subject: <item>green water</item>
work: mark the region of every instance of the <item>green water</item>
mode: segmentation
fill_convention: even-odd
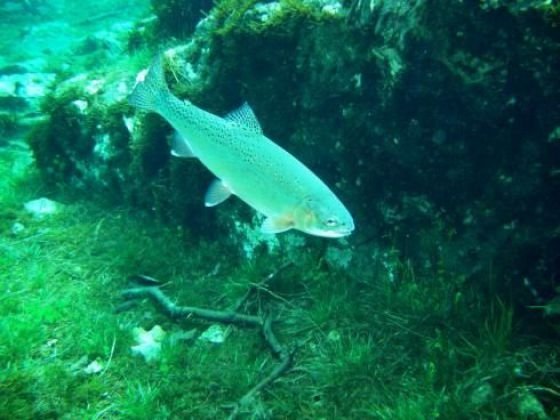
[[[558,216],[560,156],[559,5],[555,2],[351,2],[292,0],[264,3],[252,1],[65,2],[0,0],[0,419],[224,419],[552,419],[560,417],[559,326],[560,221]],[[214,177],[196,160],[170,157],[171,125],[157,116],[136,111],[126,100],[137,76],[157,53],[164,53],[167,80],[173,93],[221,117],[247,100],[268,136],[302,161],[335,191],[355,218],[356,230],[344,239],[317,238],[299,232],[265,236],[258,230],[263,218],[235,197],[211,210],[203,206],[204,192]],[[38,203],[55,211],[41,214],[30,210]]]

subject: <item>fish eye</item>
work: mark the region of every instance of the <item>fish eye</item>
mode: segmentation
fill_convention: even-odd
[[[332,218],[328,218],[325,222],[325,225],[331,227],[337,226],[338,224],[338,223],[337,219],[330,217]]]

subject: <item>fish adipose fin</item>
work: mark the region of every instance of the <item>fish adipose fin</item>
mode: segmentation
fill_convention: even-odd
[[[166,95],[170,93],[165,79],[162,58],[162,54],[158,54],[152,63],[147,73],[143,79],[140,76],[136,85],[128,99],[129,104],[144,110],[151,111],[157,111],[158,100],[162,94]]]
[[[187,158],[197,158],[193,151],[189,143],[185,138],[181,136],[179,132],[175,131],[171,138],[171,154],[176,157]]]
[[[250,106],[246,102],[238,108],[232,111],[225,116],[224,119],[238,126],[247,130],[258,134],[262,134],[263,132],[259,122]]]
[[[205,207],[212,207],[218,205],[226,200],[232,195],[232,191],[220,180],[216,178],[210,185],[206,193],[205,198]]]
[[[261,232],[268,234],[274,234],[283,232],[292,229],[294,226],[293,220],[291,218],[283,216],[285,217],[269,217],[265,219],[261,226]]]

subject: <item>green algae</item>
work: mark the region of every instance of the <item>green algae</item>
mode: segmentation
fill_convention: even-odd
[[[24,417],[43,416],[142,418],[169,417],[220,418],[229,415],[227,407],[262,377],[262,367],[269,364],[262,340],[250,331],[235,330],[223,346],[208,348],[198,344],[165,347],[159,364],[147,365],[131,356],[129,326],[161,324],[165,329],[204,327],[187,321],[176,324],[146,304],[119,315],[111,312],[128,275],[141,272],[169,282],[165,291],[182,304],[226,308],[287,259],[296,258],[296,265],[269,285],[247,309],[272,311],[283,341],[297,345],[295,368],[257,398],[247,416],[289,418],[477,418],[558,416],[556,318],[532,320],[519,300],[522,273],[536,281],[554,273],[556,232],[525,215],[520,223],[543,225],[535,230],[514,227],[527,191],[555,192],[538,184],[542,172],[529,170],[530,183],[515,175],[530,166],[501,150],[509,150],[506,139],[520,129],[503,93],[502,53],[523,40],[522,65],[541,69],[529,85],[535,92],[545,84],[549,59],[531,61],[531,43],[514,33],[493,40],[494,27],[486,33],[487,46],[480,51],[475,21],[510,21],[501,9],[488,15],[473,10],[474,21],[457,6],[452,14],[442,6],[418,22],[417,32],[405,27],[375,34],[372,21],[360,28],[299,1],[282,1],[266,20],[255,19],[255,1],[218,3],[204,46],[210,46],[205,81],[192,86],[180,80],[182,60],[168,63],[174,92],[212,110],[224,111],[248,96],[268,133],[316,166],[323,176],[338,180],[363,222],[357,237],[340,246],[352,256],[346,265],[334,263],[324,242],[310,238],[297,242],[281,236],[275,253],[258,244],[250,261],[241,250],[245,233],[231,229],[235,221],[250,221],[250,214],[234,202],[213,213],[201,207],[201,197],[211,176],[197,163],[170,159],[165,141],[171,128],[156,115],[139,117],[137,131],[131,136],[121,122],[132,113],[124,101],[107,107],[97,102],[85,117],[72,103],[85,97],[81,88],[47,99],[44,108],[51,118],[38,126],[29,138],[45,182],[84,190],[74,177],[90,179],[126,201],[101,207],[88,202],[71,208],[66,215],[38,224],[22,213],[21,198],[5,187],[1,194],[10,204],[0,211],[1,243],[2,285],[3,334],[13,338],[0,344],[1,373],[0,412]],[[107,161],[108,172],[92,177],[79,162],[92,160],[96,134],[111,133],[119,150]],[[70,368],[84,356],[107,362],[116,343],[111,365],[101,376],[75,375]],[[491,121],[513,121],[514,128],[498,133],[498,142],[489,142],[493,127],[475,119],[492,112]],[[439,101],[438,88],[444,84],[457,102]],[[8,232],[17,220],[28,227],[21,237]],[[469,163],[479,161],[488,175],[464,178],[477,172]],[[508,192],[500,211],[492,207],[502,190]],[[540,221],[550,204],[535,201]],[[516,154],[538,161],[533,147]],[[473,100],[493,85],[487,102]],[[178,36],[184,35],[176,20],[168,25]],[[547,131],[535,124],[535,140]],[[468,123],[472,141],[461,137]],[[465,102],[476,118],[470,119],[463,108]],[[57,190],[62,201],[74,201]],[[134,46],[148,41],[131,38]],[[557,150],[550,145],[551,163]],[[203,53],[187,56],[198,61]]]
[[[130,353],[132,326],[140,324],[149,327],[159,323],[166,330],[207,327],[184,320],[178,325],[162,316],[156,309],[144,304],[116,315],[112,310],[118,303],[119,290],[127,286],[127,275],[144,272],[169,283],[165,291],[181,303],[212,307],[227,307],[243,296],[248,287],[264,278],[278,261],[273,258],[260,258],[249,264],[220,251],[222,246],[214,242],[198,243],[195,253],[190,235],[166,226],[144,214],[121,208],[100,208],[88,203],[68,206],[64,214],[40,222],[43,233],[37,236],[30,220],[27,232],[2,238],[2,265],[10,270],[2,272],[2,334],[11,338],[0,345],[4,391],[0,398],[0,409],[21,419],[27,416],[93,416],[104,412],[125,418],[141,418],[179,413],[200,418],[223,417],[229,412],[214,401],[232,402],[259,379],[261,366],[268,363],[261,339],[251,331],[234,330],[223,345],[209,348],[201,343],[164,345],[161,361],[150,366]],[[278,416],[377,416],[381,418],[404,418],[414,412],[426,417],[437,415],[448,418],[496,413],[515,415],[515,395],[545,375],[552,375],[552,359],[545,360],[551,349],[544,346],[527,346],[512,340],[512,309],[500,302],[488,306],[469,291],[470,287],[446,270],[444,261],[433,274],[441,280],[432,281],[429,275],[417,272],[396,253],[378,262],[373,272],[359,281],[326,264],[319,253],[311,251],[302,254],[296,265],[274,280],[248,310],[256,310],[264,304],[277,315],[277,328],[284,342],[299,343],[294,370],[260,396],[252,410],[272,410]],[[433,307],[434,302],[447,302],[451,293],[463,293],[469,304],[458,303],[450,316],[447,307]],[[82,374],[84,355],[88,361],[98,360],[107,368],[100,376]],[[497,398],[485,399],[480,388],[487,382]]]

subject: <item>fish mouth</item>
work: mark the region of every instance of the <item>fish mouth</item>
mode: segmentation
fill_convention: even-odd
[[[353,232],[354,228],[347,228],[349,229],[339,230],[308,230],[304,232],[317,236],[329,238],[339,238],[344,237],[349,235]]]
[[[352,233],[350,232],[333,232],[332,234],[324,235],[322,236],[329,238],[340,238],[348,236]]]
[[[347,236],[353,233],[355,227],[353,223],[349,223],[351,224],[348,224],[342,228],[342,227],[337,230],[330,231],[331,235],[333,236],[328,236],[334,238],[343,237]]]
[[[346,229],[348,230],[341,231],[331,232],[332,236],[328,236],[333,238],[344,237],[350,235],[353,231],[353,229]]]

